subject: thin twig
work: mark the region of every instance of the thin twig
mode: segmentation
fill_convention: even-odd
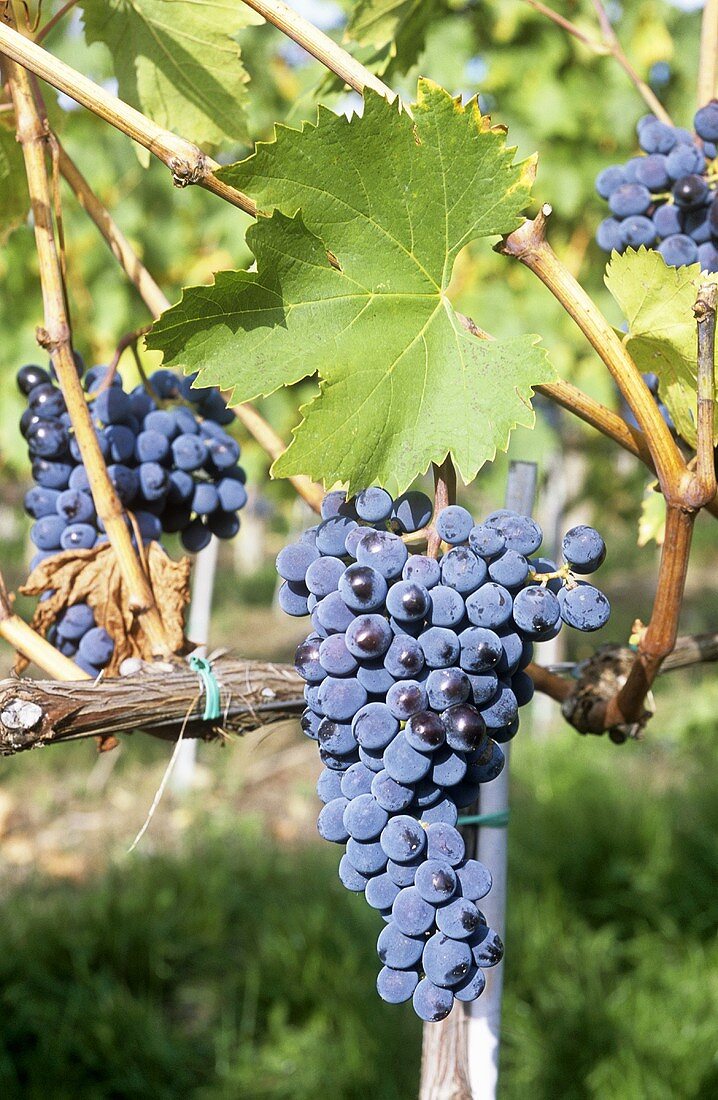
[[[673,124],[670,116],[648,84],[641,78],[623,50],[617,35],[600,0],[592,0],[600,25],[601,38],[593,37],[554,10],[538,0],[525,0],[532,8],[548,18],[578,40],[598,56],[611,56],[624,71],[654,115],[669,126]]]
[[[700,42],[699,65],[697,84],[697,107],[699,108],[707,104],[715,97],[718,83],[718,0],[705,0],[702,17]]]
[[[0,20],[0,51],[14,62],[35,74],[140,144],[169,168],[176,186],[199,185],[253,216],[257,213],[256,204],[245,194],[219,180],[213,173],[220,165],[207,156],[194,144],[157,125],[141,113]]]
[[[250,403],[246,402],[232,407],[240,421],[259,444],[266,454],[275,460],[286,450],[284,442],[272,427]],[[316,513],[320,512],[321,504],[324,494],[323,488],[304,475],[295,475],[288,479],[297,493]]]
[[[46,37],[63,18],[67,12],[77,5],[80,0],[68,0],[43,26],[34,37],[34,40],[39,43]]]
[[[280,0],[243,0],[243,2],[312,55],[322,64],[357,92],[362,93],[365,87],[371,88],[390,101],[397,99],[397,94],[367,68],[304,17]]]

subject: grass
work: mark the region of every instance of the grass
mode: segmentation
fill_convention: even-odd
[[[417,1093],[421,1029],[409,1008],[383,1006],[374,993],[377,916],[336,880],[337,851],[329,846],[278,841],[260,810],[238,818],[233,806],[221,802],[219,810],[200,809],[177,852],[116,859],[79,885],[37,876],[6,890],[0,901],[0,1094],[5,1098],[196,1098],[200,1100],[313,1100],[318,1094],[344,1099],[406,1100]],[[718,1094],[715,1006],[718,1002],[718,776],[702,762],[715,754],[717,691],[707,684],[687,710],[681,691],[666,700],[661,730],[650,744],[618,746],[563,730],[548,741],[517,739],[510,844],[509,918],[501,1098],[505,1100],[622,1100],[711,1098]],[[296,797],[307,798],[306,775],[296,776]],[[219,770],[232,764],[227,752],[212,765]]]

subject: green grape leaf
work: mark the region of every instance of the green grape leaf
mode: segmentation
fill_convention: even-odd
[[[668,266],[659,252],[642,248],[636,251],[630,249],[621,255],[614,254],[607,267],[605,280],[609,291],[621,309],[628,324],[628,332],[620,334],[640,371],[656,373],[659,383],[659,396],[668,409],[679,434],[693,447],[696,442],[695,414],[697,402],[697,333],[693,309],[701,283],[718,280],[718,275],[701,272],[699,263],[679,268]]]
[[[102,42],[110,50],[121,97],[139,108],[158,124],[206,147],[246,137],[245,110],[247,73],[240,59],[240,49],[234,37],[241,29],[258,21],[253,12],[237,0],[82,0],[87,42]]]
[[[11,232],[25,222],[29,212],[30,202],[25,179],[25,171],[21,148],[13,132],[0,125],[0,193],[3,197],[0,207],[0,246],[4,243]]]
[[[363,117],[349,120],[320,107],[317,125],[297,131],[278,126],[275,142],[259,145],[253,157],[222,170],[221,177],[255,197],[262,213],[246,239],[257,260],[257,273],[223,272],[211,287],[186,288],[181,301],[162,316],[148,338],[148,346],[163,351],[166,360],[200,372],[200,381],[233,389],[234,402],[249,400],[318,373],[320,393],[301,410],[303,418],[287,451],[273,465],[280,477],[300,472],[329,484],[342,480],[352,492],[375,481],[399,493],[433,462],[441,462],[450,451],[465,481],[473,479],[481,465],[507,446],[512,427],[532,424],[531,388],[556,376],[534,336],[482,341],[465,330],[446,295],[456,256],[469,241],[514,230],[528,198],[534,162],[514,165],[502,131],[491,129],[474,103],[464,107],[436,85],[421,81],[413,120],[373,92],[367,95]]]

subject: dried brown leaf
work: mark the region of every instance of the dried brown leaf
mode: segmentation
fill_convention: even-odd
[[[108,675],[116,674],[122,661],[128,657],[138,657],[151,662],[153,658],[151,648],[137,618],[129,608],[128,592],[110,543],[101,543],[91,549],[60,553],[39,563],[20,590],[25,595],[37,596],[50,590],[53,594],[38,604],[31,625],[45,636],[61,611],[79,602],[87,602],[92,608],[98,625],[104,627],[115,643],[114,655],[106,671]],[[189,583],[190,563],[186,557],[177,562],[170,558],[158,543],[152,542],[145,549],[147,568],[157,607],[167,633],[169,645],[174,653],[181,653],[184,647],[184,613],[190,597]]]

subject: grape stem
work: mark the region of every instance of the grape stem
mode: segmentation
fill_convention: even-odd
[[[8,594],[4,579],[0,572],[0,636],[20,654],[26,659],[35,663],[41,670],[57,680],[66,681],[88,680],[90,676],[70,659],[62,654],[40,634],[13,612],[11,599]]]
[[[585,32],[578,26],[539,0],[525,0],[532,8],[549,19],[579,41],[596,55],[612,57],[624,71],[653,114],[667,125],[673,125],[671,118],[648,84],[641,78],[627,56],[600,0],[592,0],[599,22],[601,37],[597,38]]]
[[[181,188],[195,183],[255,217],[258,209],[253,200],[243,193],[219,180],[213,173],[220,165],[205,154],[193,143],[159,126],[135,109],[21,34],[6,22],[0,21],[0,51],[16,64],[32,72],[140,144],[161,161],[171,171],[174,185]]]
[[[435,559],[439,557],[442,539],[436,528],[436,520],[441,511],[448,506],[455,503],[457,482],[456,471],[451,458],[449,453],[441,464],[432,463],[435,489],[434,494],[434,503],[433,522],[427,529],[427,556]]]
[[[718,83],[718,0],[706,0],[702,14],[697,89],[697,107],[701,108],[715,97]]]
[[[59,169],[79,203],[92,220],[123,270],[134,286],[150,312],[155,319],[171,305],[161,288],[147,270],[129,242],[81,172],[59,142]],[[253,405],[246,403],[234,409],[246,429],[268,456],[274,460],[285,450],[285,443]],[[324,489],[307,477],[297,476],[289,479],[295,490],[315,512],[319,512]]]
[[[28,73],[20,64],[6,62],[6,73],[15,109],[17,136],[23,152],[30,197],[44,306],[45,326],[37,330],[38,343],[50,352],[87,473],[97,513],[102,520],[116,555],[130,594],[130,608],[138,617],[153,652],[164,655],[169,653],[165,630],[154,600],[152,590],[135,554],[120,502],[110,481],[73,356],[70,327],[66,309],[65,291],[52,218],[52,196],[45,158],[48,132],[35,103]]]

